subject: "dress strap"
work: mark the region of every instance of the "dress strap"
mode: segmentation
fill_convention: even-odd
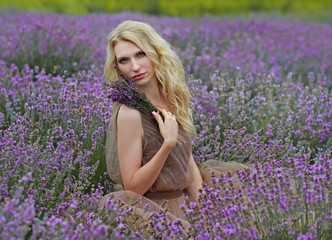
[[[180,197],[184,194],[183,190],[177,190],[173,191],[165,191],[151,192],[149,191],[144,194],[144,198],[145,197],[152,200],[159,200],[168,199],[172,199]]]

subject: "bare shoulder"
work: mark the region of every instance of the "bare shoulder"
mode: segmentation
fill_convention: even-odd
[[[122,105],[119,110],[117,120],[118,126],[125,125],[130,128],[133,126],[138,127],[136,126],[141,126],[141,115],[139,111],[135,109],[130,108],[124,105]]]

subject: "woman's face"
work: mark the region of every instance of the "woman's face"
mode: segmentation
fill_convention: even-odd
[[[115,44],[114,49],[115,56],[117,64],[121,71],[126,75],[134,79],[137,86],[143,86],[148,84],[152,81],[156,81],[156,77],[153,63],[143,51],[135,44],[129,41],[120,41]]]

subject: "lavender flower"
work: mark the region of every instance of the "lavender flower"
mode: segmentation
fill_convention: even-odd
[[[112,102],[117,102],[125,105],[131,108],[133,108],[145,113],[152,115],[152,112],[158,112],[155,106],[147,99],[146,95],[139,90],[132,79],[122,73],[118,67],[114,65],[114,68],[120,73],[121,78],[116,79],[113,83],[109,84],[110,90],[108,97],[114,101]]]
[[[331,84],[332,56],[331,25],[275,19],[222,20],[208,17],[196,20],[128,14],[112,15],[89,15],[78,18],[66,15],[25,13],[21,14],[6,14],[0,17],[0,118],[0,238],[41,239],[144,239],[155,238],[176,239],[230,239],[330,239],[331,205],[332,139],[332,97]],[[136,218],[134,209],[112,200],[102,208],[99,207],[100,198],[115,189],[105,169],[105,133],[110,120],[113,106],[105,92],[102,69],[105,58],[105,33],[125,19],[137,19],[151,24],[174,46],[189,76],[187,84],[191,92],[193,119],[198,134],[193,140],[193,155],[198,165],[207,160],[249,162],[255,167],[252,172],[238,172],[237,177],[244,185],[239,189],[235,188],[230,176],[215,176],[213,188],[204,184],[198,203],[185,202],[183,209],[189,223],[188,231],[181,226],[181,221],[167,222],[165,208],[154,214],[144,222],[146,227],[131,229],[126,220]],[[131,88],[138,92],[132,80],[122,75],[120,76],[128,88],[112,89],[121,93],[125,89],[127,94],[116,94],[134,104],[134,93],[126,91]],[[17,186],[22,194],[16,194]],[[66,70],[64,75],[55,75]]]

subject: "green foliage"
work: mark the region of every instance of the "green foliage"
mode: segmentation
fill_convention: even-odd
[[[51,11],[70,14],[85,14],[93,12],[108,12],[131,11],[158,15],[159,14],[173,15],[188,17],[202,16],[206,14],[212,15],[231,14],[276,11],[281,13],[298,12],[302,12],[320,14],[325,10],[332,8],[332,2],[327,0],[322,1],[308,0],[267,0],[263,1],[257,0],[239,0],[235,1],[205,0],[143,0],[139,1],[133,0],[101,0],[97,1],[89,0],[73,0],[69,1],[63,0],[30,0],[26,1],[14,0],[2,0],[1,7],[15,6],[22,10],[34,10]]]
[[[61,13],[72,14],[76,14],[80,15],[98,11],[102,11],[107,6],[109,1],[105,0],[94,1],[88,0],[73,0],[69,1],[65,0],[29,0],[25,1],[17,0],[4,0],[1,4],[2,7],[11,7],[9,6],[17,7],[21,10],[27,10],[48,11]]]

